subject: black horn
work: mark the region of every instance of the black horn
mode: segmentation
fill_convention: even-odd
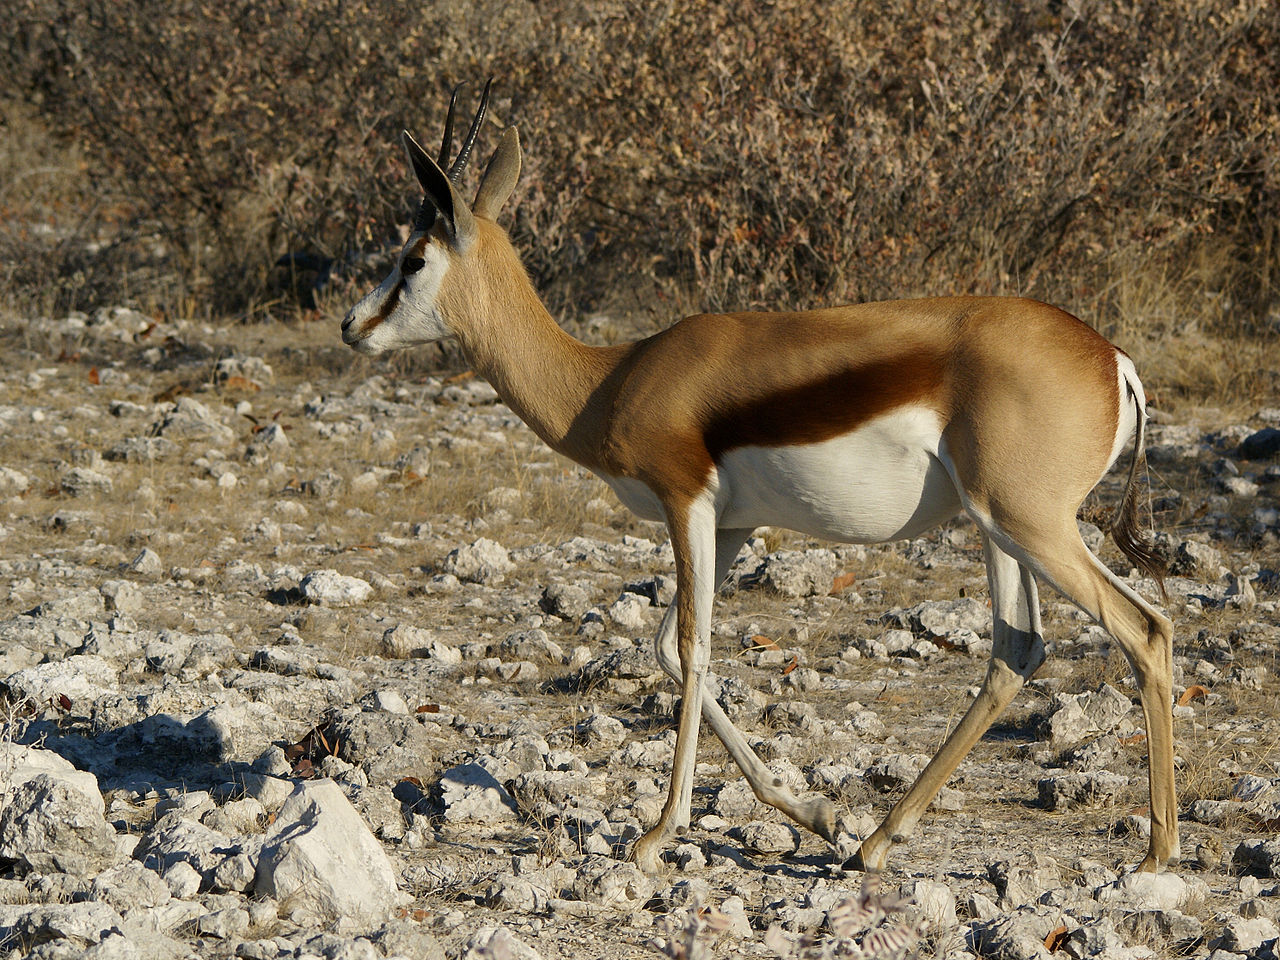
[[[452,144],[452,138],[456,104],[459,91],[466,85],[466,81],[462,81],[454,87],[452,92],[445,124],[442,142],[437,159],[437,165],[443,169],[447,163]]]
[[[468,131],[457,157],[448,171],[449,180],[457,184],[463,172],[469,159],[474,143],[484,119],[488,104],[493,79],[491,76],[486,82],[480,101],[478,109]],[[446,136],[451,135],[451,129],[446,128]],[[452,118],[452,105],[450,115],[450,122]]]

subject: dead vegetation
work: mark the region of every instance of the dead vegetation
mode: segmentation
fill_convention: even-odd
[[[0,113],[4,224],[0,231],[6,298],[25,317],[128,300],[157,315],[243,316],[344,308],[403,228],[413,200],[395,141],[400,128],[438,130],[441,94],[459,80],[498,77],[497,119],[519,124],[527,150],[512,231],[553,310],[574,322],[605,310],[642,333],[695,310],[793,307],[931,293],[1021,293],[1065,305],[1120,341],[1139,361],[1156,401],[1255,402],[1278,388],[1264,358],[1277,346],[1280,121],[1276,103],[1280,10],[1265,0],[1189,0],[1131,8],[1108,2],[971,4],[814,5],[794,0],[754,6],[639,2],[511,4],[454,1],[429,7],[407,24],[389,0],[159,4],[22,0],[0,45],[0,78],[15,100]]]

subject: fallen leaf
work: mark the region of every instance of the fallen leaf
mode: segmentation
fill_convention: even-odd
[[[798,656],[794,654],[791,660],[782,671],[782,675],[787,675],[794,671],[798,666]]]
[[[1054,929],[1045,937],[1044,944],[1045,948],[1050,952],[1055,952],[1063,946],[1069,938],[1067,927],[1064,925],[1060,925]]]
[[[439,704],[429,703],[418,706],[415,712],[420,714],[425,713],[440,713],[440,708]]]
[[[1138,744],[1144,742],[1147,738],[1145,732],[1139,732],[1129,736],[1118,738],[1118,742],[1124,746],[1128,746]]]
[[[1177,702],[1177,706],[1185,706],[1197,700],[1206,700],[1209,693],[1207,688],[1198,684],[1193,684],[1187,688],[1179,698]]]
[[[778,644],[766,635],[753,635],[750,639],[750,649],[767,649],[774,650],[779,649]]]
[[[856,574],[849,572],[837,575],[833,580],[831,589],[828,596],[836,596],[852,586],[856,581]]]
[[[255,382],[245,377],[236,375],[227,378],[223,385],[225,390],[238,390],[244,392],[257,392],[261,390],[261,386]]]
[[[92,385],[100,385],[100,377],[98,368],[95,366],[90,368],[87,376],[88,382]]]

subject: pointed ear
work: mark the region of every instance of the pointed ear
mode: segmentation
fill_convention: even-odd
[[[482,179],[473,208],[476,215],[493,219],[510,195],[518,179],[521,165],[521,154],[518,135],[515,126],[510,126],[504,131]]]
[[[470,211],[461,200],[448,178],[407,131],[402,131],[402,140],[410,163],[428,201],[434,204],[444,221],[453,246],[460,248],[467,244],[474,235],[474,221]]]
[[[454,207],[452,195],[447,178],[437,165],[407,131],[402,131],[402,141],[412,168],[426,196],[436,207],[444,218],[452,225],[454,218]]]

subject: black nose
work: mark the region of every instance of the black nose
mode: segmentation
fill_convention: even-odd
[[[346,332],[350,326],[354,318],[353,314],[348,314],[344,319],[342,323],[341,328],[342,332]]]

